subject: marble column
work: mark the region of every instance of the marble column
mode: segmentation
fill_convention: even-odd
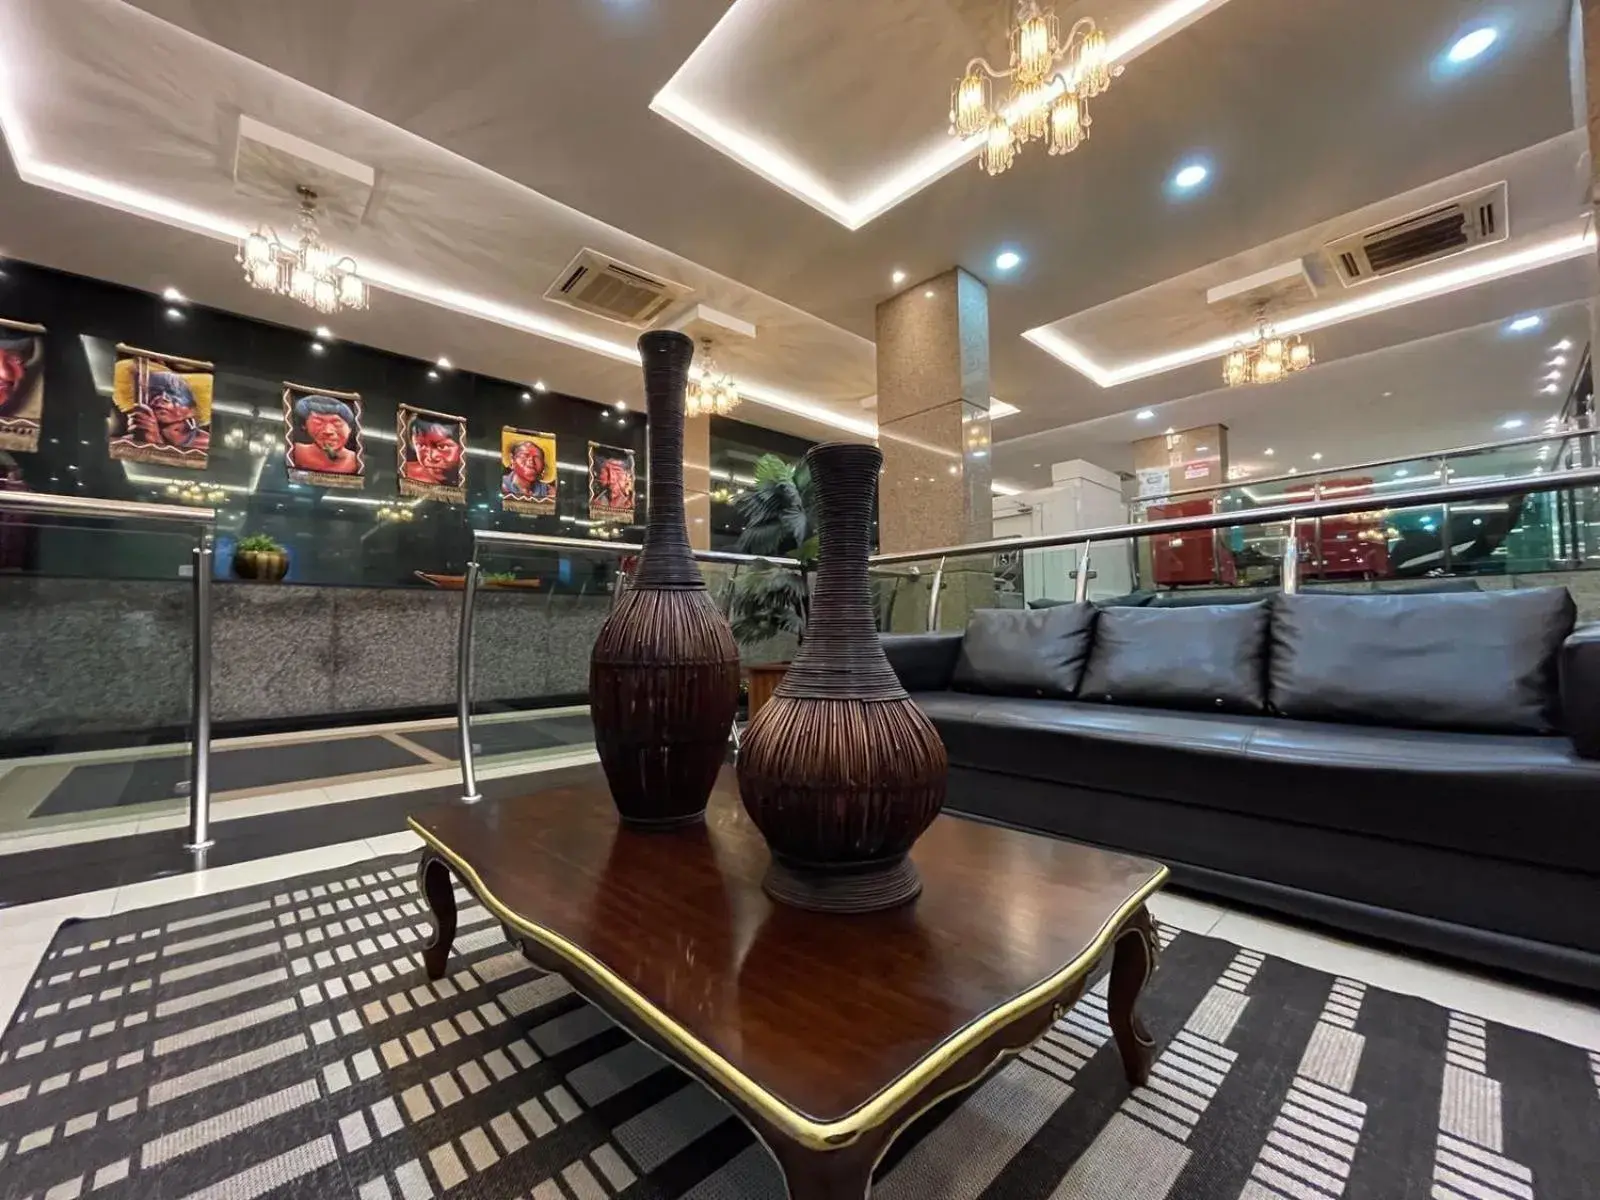
[[[879,499],[879,546],[885,553],[953,545],[992,538],[989,329],[986,285],[964,270],[955,268],[916,284],[878,305],[876,313],[878,439],[885,459]],[[993,604],[994,580],[991,556],[950,559],[940,606],[942,627],[961,628],[971,608]]]
[[[710,415],[686,418],[684,436],[684,485],[686,518],[691,548],[710,549],[711,543]]]
[[[885,459],[879,506],[879,542],[884,553],[955,544],[992,537],[987,286],[958,267],[907,289],[878,305],[876,313],[877,413],[880,445]]]

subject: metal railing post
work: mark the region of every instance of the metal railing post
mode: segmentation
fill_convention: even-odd
[[[945,567],[945,559],[941,557],[931,582],[927,624],[927,632],[937,632],[943,576]]]
[[[1299,589],[1298,569],[1299,565],[1298,518],[1291,518],[1288,523],[1288,534],[1284,552],[1282,570],[1282,590],[1285,594],[1292,595],[1298,593]]]
[[[1441,544],[1441,567],[1447,572],[1453,571],[1453,541],[1451,504],[1446,500],[1441,506],[1440,532]],[[1449,485],[1452,473],[1448,457],[1441,456],[1438,461],[1439,465],[1439,484]]]
[[[1091,548],[1089,544],[1085,542],[1079,557],[1075,581],[1074,598],[1077,603],[1087,603],[1090,574],[1089,568]]]
[[[458,670],[457,674],[459,743],[463,785],[463,803],[474,803],[482,799],[476,778],[470,723],[472,695],[472,653],[474,608],[481,564],[474,560],[468,562],[465,573],[458,643]]]
[[[193,552],[193,577],[192,734],[189,799],[189,830],[185,849],[199,853],[214,844],[209,829],[210,819],[209,762],[211,730],[211,580],[214,551],[214,534],[206,528]]]

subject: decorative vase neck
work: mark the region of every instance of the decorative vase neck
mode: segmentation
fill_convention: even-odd
[[[648,421],[648,520],[640,564],[631,585],[635,588],[704,588],[703,576],[693,557],[686,526],[683,488],[684,400],[689,367],[695,346],[688,336],[675,331],[654,331],[643,334],[638,340],[644,375]]]
[[[810,608],[803,645],[776,694],[780,696],[866,700],[901,699],[907,695],[882,650],[873,611],[868,573],[870,528],[882,458],[876,446],[856,443],[825,443],[812,448],[805,457],[816,489],[819,520],[820,564],[812,588]]]

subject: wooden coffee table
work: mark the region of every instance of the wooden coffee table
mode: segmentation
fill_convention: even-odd
[[[431,978],[443,976],[457,921],[451,872],[494,913],[531,961],[555,972],[634,1035],[700,1079],[733,1107],[775,1154],[796,1200],[865,1196],[875,1165],[899,1130],[934,1103],[981,1080],[996,1064],[1030,1046],[1079,998],[1093,969],[1111,952],[1110,1021],[1130,1083],[1145,1082],[1154,1045],[1133,1009],[1153,966],[1158,943],[1144,903],[1169,874],[1159,863],[947,816],[938,819],[912,852],[925,886],[916,903],[862,917],[815,914],[774,905],[760,889],[769,851],[739,803],[733,772],[724,771],[702,827],[648,834],[620,827],[599,767],[565,773],[555,785],[519,798],[438,808],[410,821],[426,842],[418,875],[436,924],[423,956]]]

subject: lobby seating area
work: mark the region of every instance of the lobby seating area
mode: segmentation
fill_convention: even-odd
[[[883,639],[903,683],[934,720],[951,754],[951,807],[981,818],[1157,857],[1172,865],[1176,883],[1195,892],[1319,922],[1327,926],[1586,988],[1600,988],[1600,934],[1591,900],[1600,884],[1600,628],[1574,630],[1571,598],[1557,590],[1496,595],[1281,596],[1238,606],[1154,610],[1061,606],[1032,612],[979,610],[964,634],[899,635]]]

